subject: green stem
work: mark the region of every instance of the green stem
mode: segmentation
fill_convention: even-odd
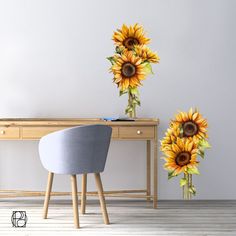
[[[187,182],[183,187],[183,196],[184,200],[191,200],[192,198],[192,194],[189,190],[192,185],[192,174],[188,174],[184,173],[184,177],[187,181]]]
[[[189,176],[189,188],[192,187],[192,174],[188,174]],[[192,198],[192,194],[193,193],[189,192],[189,200],[193,199]]]
[[[184,177],[187,181],[187,183],[183,186],[184,190],[184,200],[187,200],[188,198],[188,174],[184,173]]]
[[[129,113],[129,117],[132,118],[136,118],[136,104],[133,103],[133,97],[130,90],[129,90],[128,94],[129,96],[128,100],[128,104],[131,108],[132,106],[132,109]]]

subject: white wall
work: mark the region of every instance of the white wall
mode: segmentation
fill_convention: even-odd
[[[98,117],[123,115],[127,100],[126,96],[119,99],[117,87],[112,83],[112,75],[108,73],[109,63],[105,58],[113,53],[114,47],[111,38],[113,31],[124,23],[129,24],[139,23],[143,25],[152,41],[150,46],[159,52],[161,63],[154,67],[155,75],[144,81],[144,86],[140,89],[142,106],[138,111],[138,117],[158,117],[162,120],[159,131],[161,139],[168,125],[168,121],[178,109],[187,110],[191,106],[197,106],[208,120],[210,125],[209,132],[212,149],[207,153],[207,157],[200,165],[201,175],[193,179],[198,191],[197,199],[236,199],[236,192],[234,175],[236,162],[235,155],[235,92],[236,18],[236,1],[204,0],[206,1],[182,0],[148,0],[144,1],[138,0],[121,1],[101,0],[97,1],[53,0],[24,1],[0,0],[0,117]],[[0,141],[0,188],[44,189],[46,182],[46,173],[39,161],[36,141]],[[115,142],[111,144],[106,171],[103,176],[105,189],[124,188],[142,188],[145,184],[145,143]],[[178,186],[178,180],[167,181],[166,173],[162,168],[163,161],[159,160],[159,199],[181,199],[181,190]],[[69,190],[69,179],[64,176],[60,176],[55,179],[55,190]],[[92,180],[90,186],[94,185]]]

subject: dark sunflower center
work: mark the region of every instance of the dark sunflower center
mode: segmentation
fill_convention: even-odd
[[[184,123],[183,126],[183,132],[184,136],[190,137],[193,136],[198,133],[198,125],[192,121],[188,121]]]
[[[136,38],[130,37],[126,39],[125,38],[124,45],[125,47],[129,49],[133,49],[133,46],[140,43],[138,41]]]
[[[136,72],[136,67],[132,64],[128,62],[127,62],[123,64],[122,67],[122,75],[129,78],[130,77],[134,76]]]
[[[184,166],[190,163],[191,158],[191,154],[188,152],[182,152],[178,154],[175,160],[176,164],[180,166]]]

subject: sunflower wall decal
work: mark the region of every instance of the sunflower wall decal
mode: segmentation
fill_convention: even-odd
[[[180,179],[180,186],[183,187],[183,195],[184,199],[191,199],[192,195],[196,195],[196,189],[192,182],[192,174],[199,174],[198,168],[199,162],[197,159],[198,155],[204,158],[206,148],[210,148],[210,145],[207,140],[208,138],[207,130],[208,124],[206,119],[204,119],[197,109],[193,110],[192,108],[187,112],[179,112],[175,117],[170,123],[170,128],[167,129],[165,136],[161,141],[161,150],[165,156],[161,158],[165,160],[164,169],[168,170],[168,179],[175,177],[183,173],[184,177]]]
[[[146,37],[144,30],[142,26],[138,24],[131,26],[127,26],[123,24],[122,28],[114,32],[112,39],[116,47],[115,49],[115,53],[113,56],[106,58],[111,62],[111,66],[110,70],[113,74],[113,82],[116,83],[120,91],[120,96],[128,93],[128,105],[125,111],[125,113],[129,115],[129,117],[136,118],[136,105],[141,106],[139,95],[138,87],[142,85],[141,81],[146,79],[148,74],[153,73],[152,70],[151,63],[158,63],[160,59],[157,53],[152,52],[150,48],[147,47],[147,45],[150,41],[150,39]]]

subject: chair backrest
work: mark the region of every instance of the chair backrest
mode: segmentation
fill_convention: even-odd
[[[94,173],[98,173],[103,172],[105,165],[110,142],[112,130],[112,128],[108,126],[104,125],[88,125],[84,126],[80,126],[66,129],[54,132],[47,135],[41,138],[39,144],[39,153],[42,164],[47,170],[54,173],[63,174],[71,174]]]

